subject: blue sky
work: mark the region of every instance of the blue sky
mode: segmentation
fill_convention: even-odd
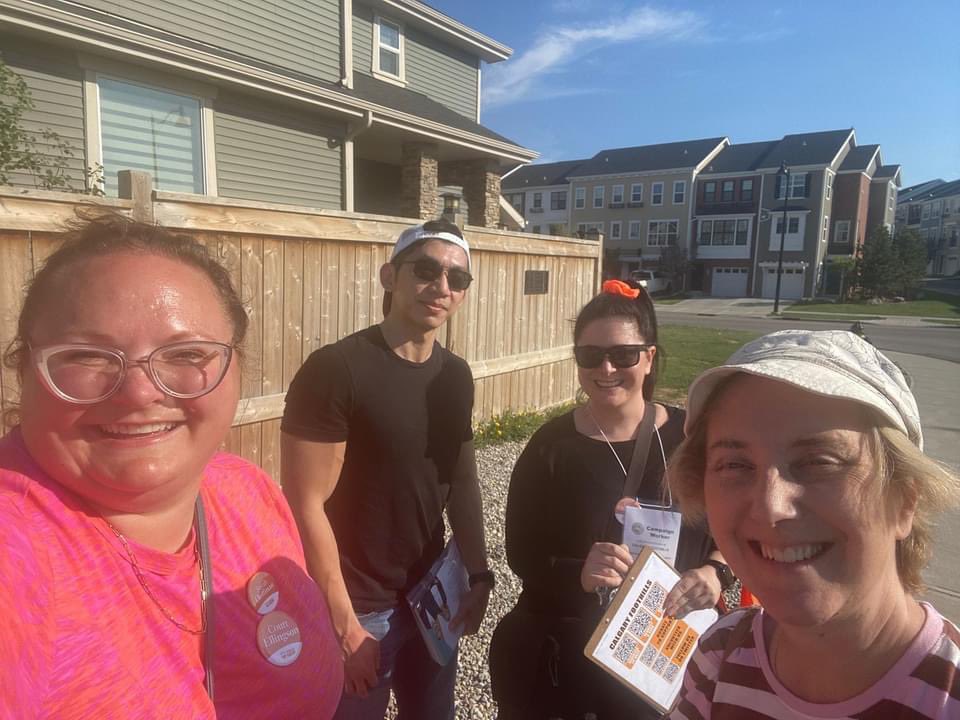
[[[774,139],[790,133],[855,127],[858,144],[880,143],[884,162],[902,164],[904,186],[939,177],[948,180],[960,178],[960,2],[824,2],[678,2],[650,4],[612,0],[427,0],[437,9],[513,48],[511,60],[484,67],[482,123],[542,155],[542,161],[589,157],[602,149],[726,135],[735,143]]]

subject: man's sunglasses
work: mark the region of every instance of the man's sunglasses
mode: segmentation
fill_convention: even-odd
[[[595,369],[603,363],[604,358],[608,358],[613,366],[619,369],[629,368],[638,364],[642,353],[656,345],[651,344],[635,344],[633,345],[618,345],[607,347],[603,347],[588,345],[574,346],[574,354],[578,367],[585,369]]]
[[[413,273],[417,278],[426,282],[436,282],[445,272],[450,290],[455,291],[465,291],[470,285],[473,279],[472,275],[468,271],[455,267],[445,268],[441,263],[431,257],[421,257],[415,260],[404,261],[400,264],[413,264]]]

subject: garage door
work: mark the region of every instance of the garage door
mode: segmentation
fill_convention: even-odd
[[[748,269],[740,267],[714,267],[712,276],[711,295],[718,297],[747,297],[747,281]]]
[[[804,268],[783,268],[780,295],[781,299],[801,299],[803,295],[804,273]],[[763,298],[774,298],[776,293],[776,268],[765,268],[763,278]]]

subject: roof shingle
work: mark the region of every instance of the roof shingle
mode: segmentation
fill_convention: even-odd
[[[693,168],[702,162],[720,143],[726,141],[725,137],[704,139],[624,148],[604,149],[578,167],[569,177],[577,177],[597,175],[611,175],[649,171],[685,168]]]

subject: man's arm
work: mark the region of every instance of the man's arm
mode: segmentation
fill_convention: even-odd
[[[473,441],[468,439],[462,444],[454,474],[451,493],[447,508],[447,515],[465,566],[469,574],[477,573],[488,569],[484,532],[482,501],[479,485]],[[459,611],[450,623],[454,628],[463,625],[465,635],[476,633],[481,623],[488,603],[491,586],[484,582],[477,582],[461,600]]]
[[[290,505],[301,536],[308,571],[326,597],[335,631],[340,641],[345,661],[346,691],[364,696],[368,688],[376,685],[379,662],[379,644],[360,625],[347,592],[341,569],[337,542],[325,510],[325,504],[337,485],[345,456],[346,442],[329,443],[309,441],[281,432],[281,473],[284,493]]]

